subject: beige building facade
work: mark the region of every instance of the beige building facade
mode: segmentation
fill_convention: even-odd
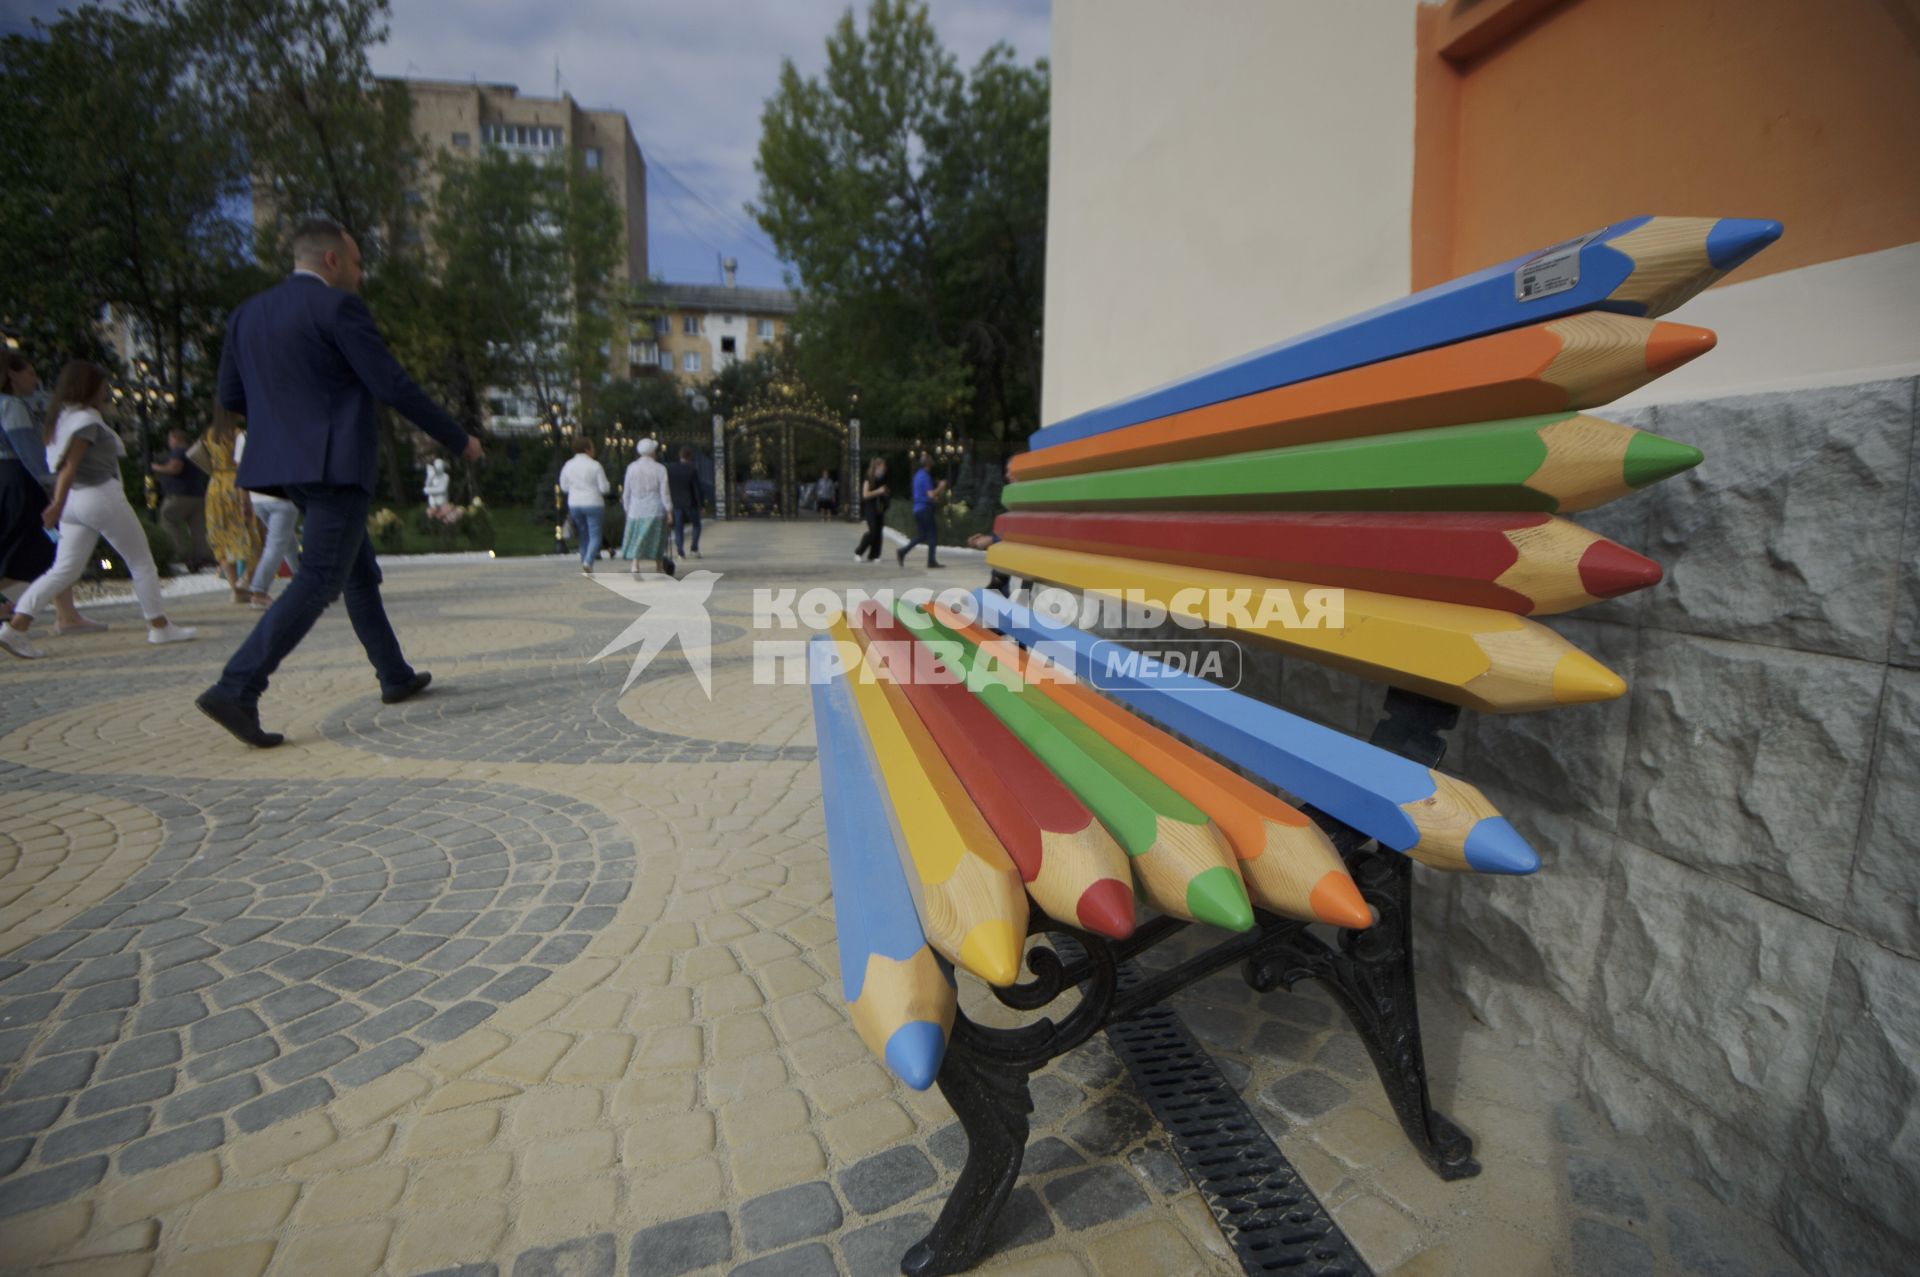
[[[777,345],[791,328],[797,298],[788,290],[738,287],[730,260],[725,285],[660,284],[652,291],[653,310],[634,321],[629,348],[630,373],[635,376],[647,374],[668,376],[685,387],[700,385],[731,364],[754,358],[761,350]]]
[[[523,97],[514,85],[408,79],[405,83],[412,99],[414,132],[429,155],[479,156],[482,147],[494,147],[548,163],[564,155],[606,178],[623,215],[623,269],[628,282],[644,281],[647,275],[646,164],[623,111],[583,109],[569,94],[554,98]],[[422,197],[430,196],[435,178],[430,170],[422,175]]]

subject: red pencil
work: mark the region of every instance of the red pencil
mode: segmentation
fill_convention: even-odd
[[[854,624],[866,641],[869,654],[889,672],[1015,864],[1035,903],[1049,916],[1117,939],[1131,935],[1135,922],[1130,862],[1125,852],[1073,793],[964,685],[964,675],[878,605],[867,602],[855,613]]]
[[[1663,574],[1657,563],[1562,518],[1542,513],[1089,513],[1013,512],[998,517],[995,529],[1005,541],[1097,553],[1493,608],[1529,616],[1559,613],[1656,584]]]

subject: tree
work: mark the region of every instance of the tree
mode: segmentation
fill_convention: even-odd
[[[611,343],[626,321],[627,301],[612,285],[620,259],[621,218],[605,179],[578,166],[534,161],[489,148],[473,159],[446,159],[432,215],[449,370],[467,394],[491,387],[533,393],[542,410],[555,403],[589,409],[608,378]]]
[[[94,325],[103,305],[112,304],[131,317],[156,356],[150,379],[167,388],[173,424],[204,419],[210,403],[216,333],[227,309],[252,281],[245,258],[245,232],[229,211],[244,186],[238,159],[217,116],[206,112],[175,29],[87,4],[40,28],[39,38],[12,37],[0,45],[0,107],[8,121],[9,178],[0,188],[0,267],[46,358],[56,351],[110,358]]]
[[[139,9],[174,31],[193,56],[197,81],[211,111],[233,122],[251,175],[262,259],[282,261],[291,232],[303,218],[322,213],[354,232],[370,267],[411,247],[409,198],[419,156],[411,125],[411,100],[404,84],[375,78],[366,54],[387,37],[389,0],[137,0]]]
[[[857,380],[870,418],[897,432],[929,433],[952,423],[974,437],[1020,439],[1037,425],[1049,83],[1045,61],[1023,68],[1005,45],[994,46],[967,77],[939,42],[922,0],[872,0],[864,31],[847,10],[827,40],[827,66],[819,78],[803,78],[789,60],[762,115],[759,200],[749,209],[798,273],[804,296],[795,323],[800,370],[824,393],[840,397]]]

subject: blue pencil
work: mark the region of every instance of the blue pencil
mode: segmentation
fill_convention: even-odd
[[[809,673],[819,757],[843,994],[857,1033],[897,1077],[915,1089],[925,1090],[937,1077],[955,1015],[956,991],[951,966],[928,945],[905,875],[900,838],[832,639],[818,634],[809,645]]]
[[[1033,434],[1029,445],[1036,450],[1087,438],[1130,425],[1527,324],[1595,308],[1650,318],[1675,308],[1777,239],[1783,229],[1779,222],[1751,219],[1678,218],[1641,216],[1468,275],[1233,360],[1187,378],[1060,421]]]
[[[1121,702],[1257,774],[1261,778],[1388,846],[1436,868],[1507,874],[1528,874],[1540,867],[1536,853],[1475,786],[1195,676],[1170,670],[1151,658],[1110,663],[1106,653],[1125,654],[1123,645],[1041,618],[1002,595],[982,589],[976,593],[984,623],[1016,639]]]

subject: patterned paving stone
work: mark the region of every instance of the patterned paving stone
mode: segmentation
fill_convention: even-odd
[[[472,674],[445,689],[392,708],[373,703],[348,705],[327,718],[321,728],[326,736],[357,748],[391,756],[479,762],[610,764],[749,762],[814,759],[815,747],[710,740],[643,727],[617,709],[622,684],[599,666],[557,664],[541,668]],[[750,660],[714,661],[716,672],[729,665],[750,666]],[[660,672],[674,668],[663,656]]]
[[[30,1137],[31,1151],[0,1175],[9,1201],[51,1204],[91,1186],[109,1156],[123,1173],[153,1169],[328,1102],[415,1059],[432,1042],[449,1040],[540,985],[554,965],[574,957],[607,919],[605,910],[560,898],[536,906],[515,886],[540,891],[555,884],[626,888],[636,867],[634,847],[602,813],[586,804],[512,786],[368,781],[283,786],[259,783],[183,782],[162,791],[136,781],[92,777],[93,793],[159,814],[165,835],[150,861],[117,890],[17,957],[0,985],[0,1024],[20,1024],[16,1063],[0,1075],[0,1137]],[[565,943],[544,958],[538,949],[506,966],[482,958],[492,941],[467,936],[483,913],[499,935],[536,923],[541,944]],[[45,790],[73,786],[76,781],[0,764]],[[456,877],[473,909],[441,908]]]

